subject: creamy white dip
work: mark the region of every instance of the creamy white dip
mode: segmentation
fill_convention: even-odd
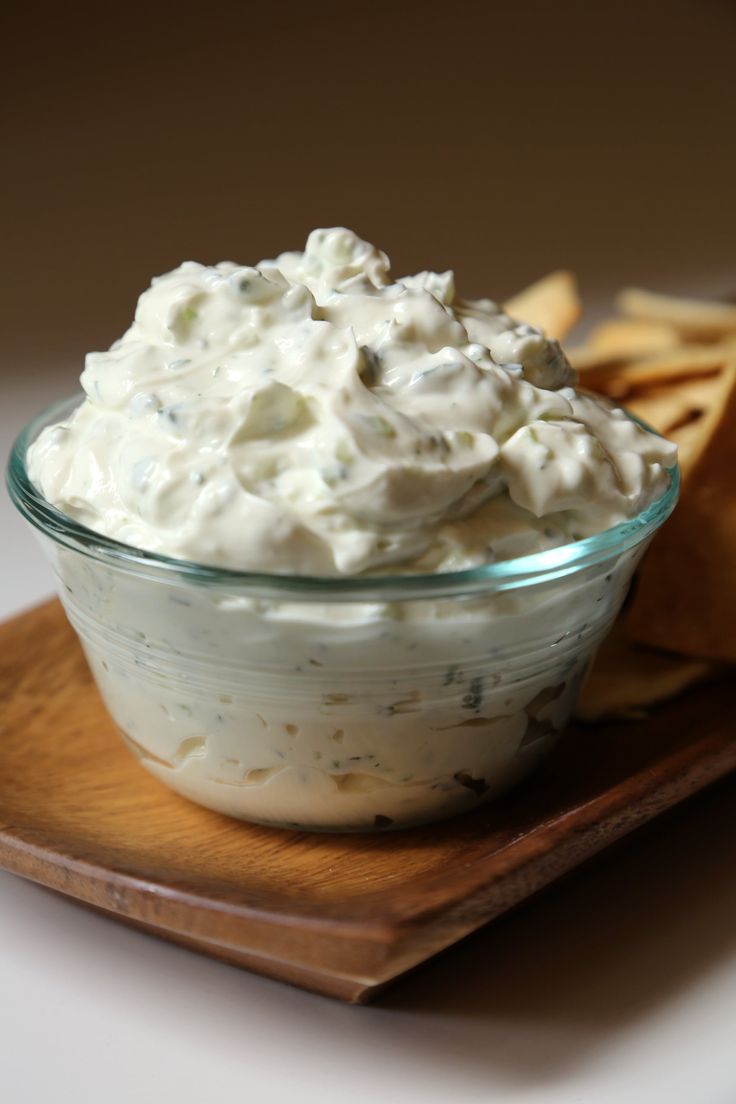
[[[468,302],[455,297],[452,273],[426,272],[392,281],[387,256],[344,228],[310,233],[305,249],[247,268],[227,261],[210,268],[190,261],[155,281],[140,297],[133,325],[107,352],[89,354],[81,380],[87,397],[68,423],[47,429],[29,451],[29,475],[50,502],[88,527],[139,548],[212,565],[292,574],[345,575],[379,571],[440,572],[530,553],[596,533],[640,512],[667,484],[664,467],[674,461],[674,446],[640,429],[621,412],[574,390],[574,376],[559,346],[532,327],[510,318],[491,300]]]
[[[666,490],[675,448],[604,403],[576,392],[572,372],[558,344],[488,301],[457,300],[451,273],[422,273],[392,282],[387,257],[346,229],[313,231],[304,250],[253,266],[187,264],[160,278],[141,296],[132,327],[108,352],[89,354],[82,379],[87,398],[67,420],[44,431],[28,451],[29,474],[47,500],[86,526],[139,548],[210,565],[291,575],[375,575],[376,587],[365,601],[343,601],[329,591],[265,598],[248,584],[223,577],[216,585],[184,571],[145,571],[50,543],[67,615],[80,635],[101,692],[128,745],[155,776],[196,801],[231,815],[290,826],[359,830],[417,823],[473,807],[518,779],[550,749],[569,716],[586,666],[618,610],[644,543],[585,567],[501,592],[395,600],[383,575],[447,572],[567,544],[631,518]]]

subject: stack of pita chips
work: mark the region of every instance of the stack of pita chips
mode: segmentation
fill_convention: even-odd
[[[655,538],[638,571],[631,598],[600,651],[581,698],[577,715],[586,720],[615,716],[636,717],[736,661],[736,305],[670,297],[628,288],[616,298],[617,315],[596,326],[583,346],[568,349],[568,356],[579,375],[579,386],[612,398],[678,444],[682,479],[681,498],[675,512]],[[581,312],[573,275],[558,271],[507,302],[508,313],[543,327],[550,336],[563,340]]]

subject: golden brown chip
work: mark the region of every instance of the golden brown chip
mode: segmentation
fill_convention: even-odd
[[[561,270],[552,273],[518,293],[504,304],[504,310],[513,317],[543,329],[547,336],[561,341],[577,322],[581,311],[581,304],[574,275],[567,271]]]
[[[585,344],[567,349],[567,356],[574,368],[582,372],[593,368],[614,367],[632,360],[645,358],[676,346],[681,342],[680,336],[674,327],[664,324],[625,318],[610,318],[594,328]]]
[[[676,429],[694,422],[716,403],[722,400],[723,384],[719,372],[712,375],[688,379],[635,392],[626,403],[627,408],[663,435],[668,436]]]
[[[586,344],[577,346],[566,347],[565,351],[568,359],[573,367],[581,374],[599,368],[605,368],[609,369],[617,367],[626,362],[626,357],[595,349]]]
[[[623,399],[637,390],[678,380],[715,373],[727,364],[734,354],[734,346],[728,342],[710,346],[683,345],[650,357],[623,364],[601,365],[580,371],[580,386],[596,391],[615,399]]]
[[[616,299],[617,306],[624,315],[634,318],[671,325],[684,337],[705,340],[736,333],[736,305],[722,302],[667,296],[636,288],[629,288],[620,292]]]
[[[589,337],[587,347],[613,358],[632,359],[660,352],[679,344],[681,339],[677,330],[669,324],[626,318],[611,318],[595,327]]]
[[[736,363],[732,362],[715,377],[718,389],[712,392],[710,403],[699,420],[671,429],[669,436],[678,444],[678,459],[684,476],[688,475],[715,435],[728,431],[723,425],[724,408],[732,401],[732,394],[736,385]]]
[[[695,424],[697,432],[689,439],[688,474],[678,508],[655,539],[640,568],[637,589],[625,617],[626,630],[632,639],[653,647],[710,660],[736,662],[736,364],[730,364],[721,375],[721,396]]]
[[[712,665],[704,661],[687,658],[649,649],[629,642],[619,621],[599,650],[576,707],[576,717],[586,721],[612,717],[638,717],[657,704],[674,697],[696,683],[710,676],[713,670]]]

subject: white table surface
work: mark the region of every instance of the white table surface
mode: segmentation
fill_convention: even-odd
[[[376,1007],[353,1008],[239,971],[118,925],[19,878],[0,872],[0,1100],[5,1104],[104,1102],[108,1104],[202,1104],[227,1099],[329,1104],[347,1099],[353,1104],[444,1104],[503,1101],[519,1104],[621,1104],[735,1104],[736,1089],[736,785],[731,781],[719,785],[614,854],[448,952],[395,987]],[[52,581],[33,539],[3,496],[0,502],[0,615],[5,617],[47,596]],[[0,450],[3,459],[15,430],[39,407],[73,389],[74,366],[63,365],[4,387],[0,407]]]

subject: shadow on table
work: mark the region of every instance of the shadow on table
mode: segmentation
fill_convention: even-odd
[[[395,986],[381,1001],[397,1029],[409,1013],[420,1014],[417,1043],[434,1052],[448,1047],[456,1061],[501,1069],[525,1082],[544,1081],[583,1061],[612,1036],[686,991],[736,951],[736,778],[730,778],[638,834],[612,853],[448,951]],[[447,1035],[447,1023],[463,1025]]]
[[[617,1042],[616,1038],[718,969],[736,949],[736,779],[729,779],[652,826],[624,847],[470,938],[400,982],[371,1007],[353,1008],[239,971],[108,921],[38,888],[14,882],[2,908],[21,956],[33,956],[52,992],[73,986],[85,1007],[104,1001],[126,1022],[144,1007],[153,1031],[174,1032],[179,1039],[205,1038],[214,1060],[249,1067],[269,1063],[277,1052],[293,1057],[274,1073],[287,1089],[293,1082],[316,1092],[325,1077],[360,1079],[354,1100],[370,1100],[390,1083],[403,1087],[399,1099],[446,1100],[457,1091],[489,1093],[500,1087],[531,1088],[562,1079]]]

